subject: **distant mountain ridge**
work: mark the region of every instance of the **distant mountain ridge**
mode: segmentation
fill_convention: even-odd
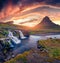
[[[34,27],[41,28],[51,28],[60,27],[60,26],[52,22],[48,16],[45,16],[41,22],[37,25]]]
[[[10,22],[0,22],[0,24],[13,24],[13,21],[8,21]]]
[[[13,24],[14,21],[5,22],[5,23],[4,22],[0,22],[0,24],[8,24],[9,25],[15,26],[19,29],[26,30],[35,30],[39,29],[37,30],[46,29],[60,29],[60,25],[58,25],[52,22],[52,20],[49,20],[51,19],[47,16],[45,16],[40,23],[33,27],[32,28],[28,26],[17,25]],[[24,22],[20,24],[26,23]],[[29,20],[29,22],[30,22],[30,21]]]

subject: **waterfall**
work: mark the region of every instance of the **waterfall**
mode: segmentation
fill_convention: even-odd
[[[18,31],[20,32],[20,36],[23,37],[25,36],[23,34],[22,31]]]
[[[14,46],[8,38],[7,41],[10,45],[11,48],[15,47]]]
[[[9,32],[8,37],[13,37],[13,33],[11,31],[7,31]]]
[[[25,39],[27,38],[23,35],[22,31],[19,30],[20,35],[21,39]]]
[[[13,33],[10,31],[7,32],[9,32],[8,37],[16,44],[17,44],[21,43],[21,39],[20,41],[17,37],[13,36]]]

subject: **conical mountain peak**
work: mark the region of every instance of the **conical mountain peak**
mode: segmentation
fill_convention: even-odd
[[[51,24],[52,22],[48,16],[45,16],[41,22],[41,24]]]
[[[40,28],[42,28],[46,29],[44,28],[51,28],[60,27],[60,26],[59,26],[56,24],[51,21],[53,20],[49,20],[51,19],[47,16],[45,16],[40,23],[36,26],[34,27],[42,29]]]

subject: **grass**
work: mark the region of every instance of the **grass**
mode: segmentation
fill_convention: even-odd
[[[52,33],[59,33],[60,31],[60,29],[39,29],[37,30],[32,30],[31,29],[30,34],[41,34]]]
[[[17,29],[16,25],[8,24],[0,24],[0,38],[6,38],[7,33],[8,35],[8,30],[16,30]]]
[[[26,63],[27,62],[27,58],[25,57],[31,52],[28,51],[26,52],[25,52],[22,54],[20,54],[14,58],[9,61],[5,62],[6,63],[18,63],[20,61],[22,63]]]
[[[49,57],[56,58],[56,59],[60,57],[60,39],[49,39],[45,40],[41,40],[39,41],[39,45],[41,45],[45,47],[45,49],[49,50],[48,51]]]

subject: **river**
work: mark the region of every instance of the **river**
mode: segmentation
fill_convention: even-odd
[[[30,50],[28,49],[35,48],[37,45],[37,41],[40,40],[46,40],[46,39],[51,37],[52,38],[56,38],[60,39],[60,34],[58,35],[47,35],[41,36],[29,35],[31,36],[27,39],[21,41],[21,44],[19,44],[15,47],[13,51],[14,55],[16,55],[24,52],[25,51]]]

